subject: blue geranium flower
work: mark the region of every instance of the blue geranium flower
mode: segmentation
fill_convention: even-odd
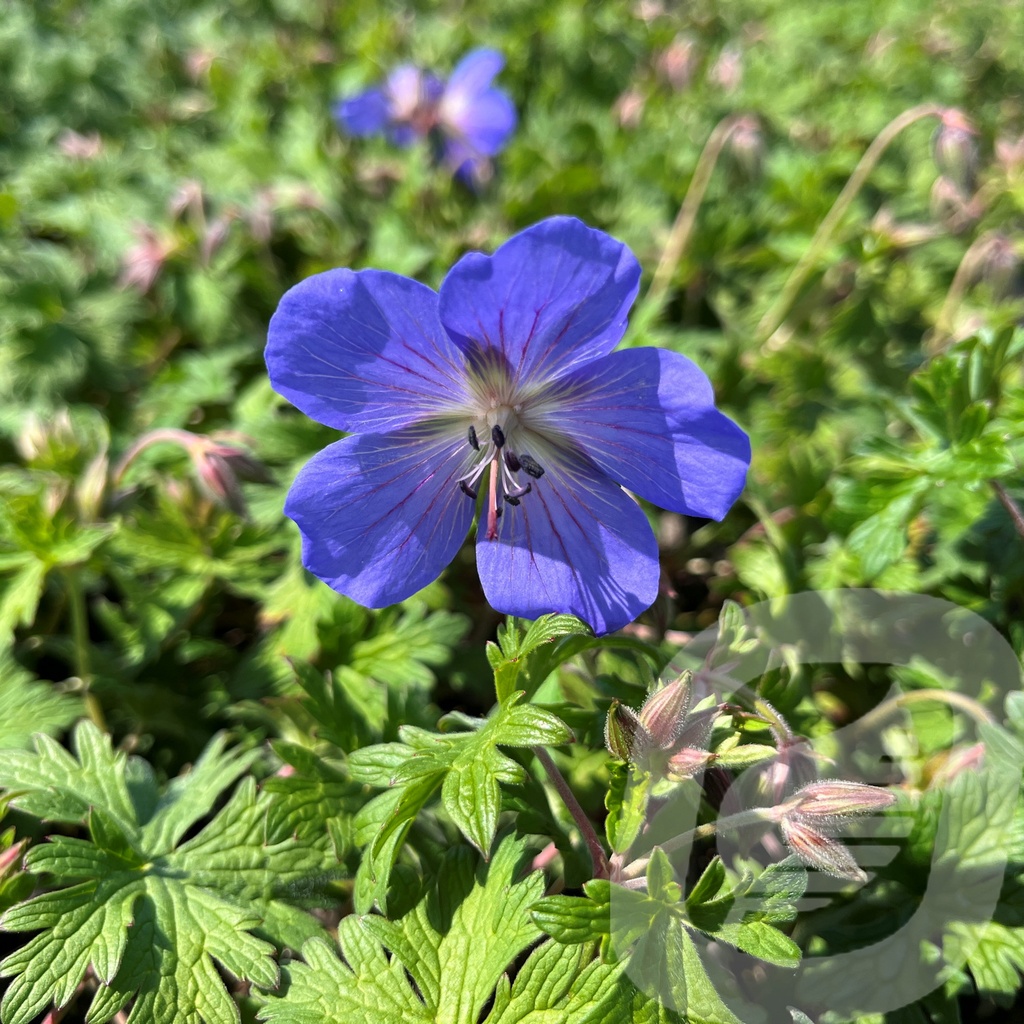
[[[655,600],[659,578],[658,549],[646,515],[623,487],[669,511],[722,519],[744,486],[751,451],[746,434],[716,409],[709,380],[690,360],[674,352],[641,347],[615,352],[639,286],[640,267],[625,245],[573,218],[554,217],[522,231],[491,254],[467,253],[449,272],[437,293],[416,281],[385,271],[336,269],[315,275],[287,291],[270,323],[267,362],[273,387],[311,418],[352,434],[315,455],[298,474],[284,508],[303,533],[303,564],[331,587],[372,608],[400,601],[434,580],[457,554],[480,503],[476,562],[487,599],[498,611],[534,618],[548,612],[574,613],[600,634],[626,625]]]
[[[492,50],[480,49],[468,53],[454,70],[446,84],[433,74],[410,65],[403,65],[393,70],[382,86],[373,88],[336,104],[333,113],[345,132],[357,136],[384,133],[396,144],[408,145],[420,138],[433,138],[438,142],[441,160],[460,176],[475,180],[486,175],[492,157],[501,150],[516,124],[516,112],[506,94],[490,84],[505,64],[502,55]]]

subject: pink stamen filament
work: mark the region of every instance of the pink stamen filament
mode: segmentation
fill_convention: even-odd
[[[500,451],[496,451],[491,464],[491,470],[489,484],[487,532],[487,540],[493,540],[497,539],[497,520],[500,513],[497,494],[498,488],[498,476],[501,470],[501,460]]]

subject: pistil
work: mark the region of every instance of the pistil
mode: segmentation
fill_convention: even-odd
[[[494,412],[487,415],[489,434],[479,434],[475,424],[468,427],[467,438],[470,447],[481,454],[472,467],[458,482],[463,493],[475,501],[479,493],[478,485],[484,473],[489,469],[485,536],[487,540],[496,540],[498,536],[498,521],[502,514],[504,504],[519,506],[522,498],[531,493],[533,487],[531,479],[522,484],[516,476],[521,472],[536,481],[544,474],[544,470],[529,454],[517,454],[511,446],[515,439],[515,431],[506,434],[506,422],[496,423]]]

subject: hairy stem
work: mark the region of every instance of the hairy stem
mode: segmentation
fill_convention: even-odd
[[[721,120],[712,131],[700,155],[692,178],[657,267],[650,288],[638,313],[639,319],[646,323],[652,321],[661,311],[672,276],[687,248],[696,220],[697,214],[705,196],[714,169],[727,141],[743,118],[733,115]]]
[[[709,822],[679,834],[657,845],[663,852],[669,853],[703,839],[734,829],[773,820],[777,809],[770,806],[745,810],[718,820]],[[645,856],[627,865],[621,872],[621,879],[633,879],[645,874],[651,856]]]
[[[977,238],[968,248],[958,266],[937,318],[934,328],[926,342],[926,349],[930,357],[940,353],[952,337],[954,316],[962,302],[969,283],[978,267],[979,260],[990,245],[997,232],[989,231]]]
[[[543,747],[536,746],[531,749],[543,766],[548,777],[554,786],[577,826],[588,848],[592,861],[595,878],[607,878],[609,873],[607,856],[592,823],[553,760]]]
[[[834,204],[819,226],[806,252],[793,269],[775,301],[765,313],[756,329],[756,338],[762,343],[770,338],[781,325],[798,293],[813,270],[853,201],[891,142],[907,127],[927,117],[941,117],[944,108],[934,104],[922,104],[905,111],[884,127],[865,152]]]
[[[854,737],[859,732],[875,727],[903,705],[929,701],[944,703],[959,709],[980,724],[995,724],[995,719],[981,704],[972,698],[958,692],[932,688],[911,691],[896,695],[884,701],[849,726],[854,732]]]
[[[991,484],[999,500],[1008,513],[1015,528],[1019,535],[1024,539],[1024,514],[1003,485],[997,481],[991,481]]]

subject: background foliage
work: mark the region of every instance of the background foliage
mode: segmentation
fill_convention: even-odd
[[[262,1011],[270,1021],[351,1019],[363,991],[348,974],[383,971],[404,940],[448,963],[486,892],[512,878],[512,837],[483,874],[474,858],[503,826],[554,839],[569,890],[589,878],[587,860],[525,747],[577,737],[557,758],[587,811],[600,821],[609,774],[599,735],[612,697],[634,706],[685,635],[716,622],[726,598],[742,603],[812,588],[864,586],[933,594],[977,611],[1024,649],[1024,522],[1013,521],[1021,486],[1024,161],[1024,7],[1015,2],[704,2],[532,0],[362,4],[294,1],[12,0],[0,22],[0,780],[12,801],[0,882],[7,950],[35,929],[41,975],[20,974],[1,1010],[5,1021],[30,1021],[57,997],[79,1021],[97,991],[97,1021],[134,1006],[130,1021],[229,1021],[256,1011],[248,983],[273,991],[284,947],[315,963],[337,930],[349,964],[331,966],[354,1003],[323,1005],[325,977],[300,966]],[[462,251],[491,247],[548,214],[572,213],[630,244],[651,284],[706,142],[722,119],[736,116],[684,250],[636,313],[627,344],[661,344],[692,356],[713,379],[721,406],[751,434],[755,456],[747,493],[722,525],[650,511],[663,550],[663,595],[624,636],[597,645],[579,636],[486,660],[500,618],[484,606],[468,546],[441,580],[401,606],[373,613],[331,592],[301,570],[296,532],[280,512],[288,482],[307,457],[334,438],[271,393],[261,358],[267,323],[283,291],[307,275],[334,266],[389,268],[435,285]],[[405,59],[443,71],[478,44],[499,48],[521,124],[490,182],[474,193],[431,166],[428,152],[340,136],[329,106]],[[508,933],[472,1006],[504,1024],[551,1006],[569,1020],[605,1019],[601,995],[624,983],[597,959],[579,988],[540,992],[540,977],[576,977],[593,947],[541,945],[523,959],[541,931],[510,903]],[[944,999],[899,1020],[948,1020],[1015,997],[1024,956],[1018,893],[993,954],[948,982]],[[795,677],[783,709],[810,735],[861,715],[887,691],[885,673],[846,678]],[[886,149],[774,323],[787,280],[870,143],[893,117],[921,103],[960,109],[972,128],[922,115]],[[183,929],[167,963],[206,965],[168,997],[153,990],[138,929],[171,918]],[[98,904],[110,918],[106,960],[46,946],[55,921],[87,919]],[[437,873],[477,895],[428,938],[415,931]],[[405,960],[419,996],[395,968],[390,998],[440,1007],[449,996]],[[234,977],[226,990],[180,915],[200,905],[220,923],[205,951]],[[81,717],[76,762],[34,732],[64,740]],[[500,693],[529,692],[479,727],[494,702],[494,667]],[[121,878],[120,903],[79,890]],[[26,757],[51,766],[32,798]],[[434,730],[444,712],[456,713],[442,752]],[[86,788],[57,798],[75,763]],[[545,887],[520,881],[523,907]],[[215,786],[200,766],[223,761]]]

